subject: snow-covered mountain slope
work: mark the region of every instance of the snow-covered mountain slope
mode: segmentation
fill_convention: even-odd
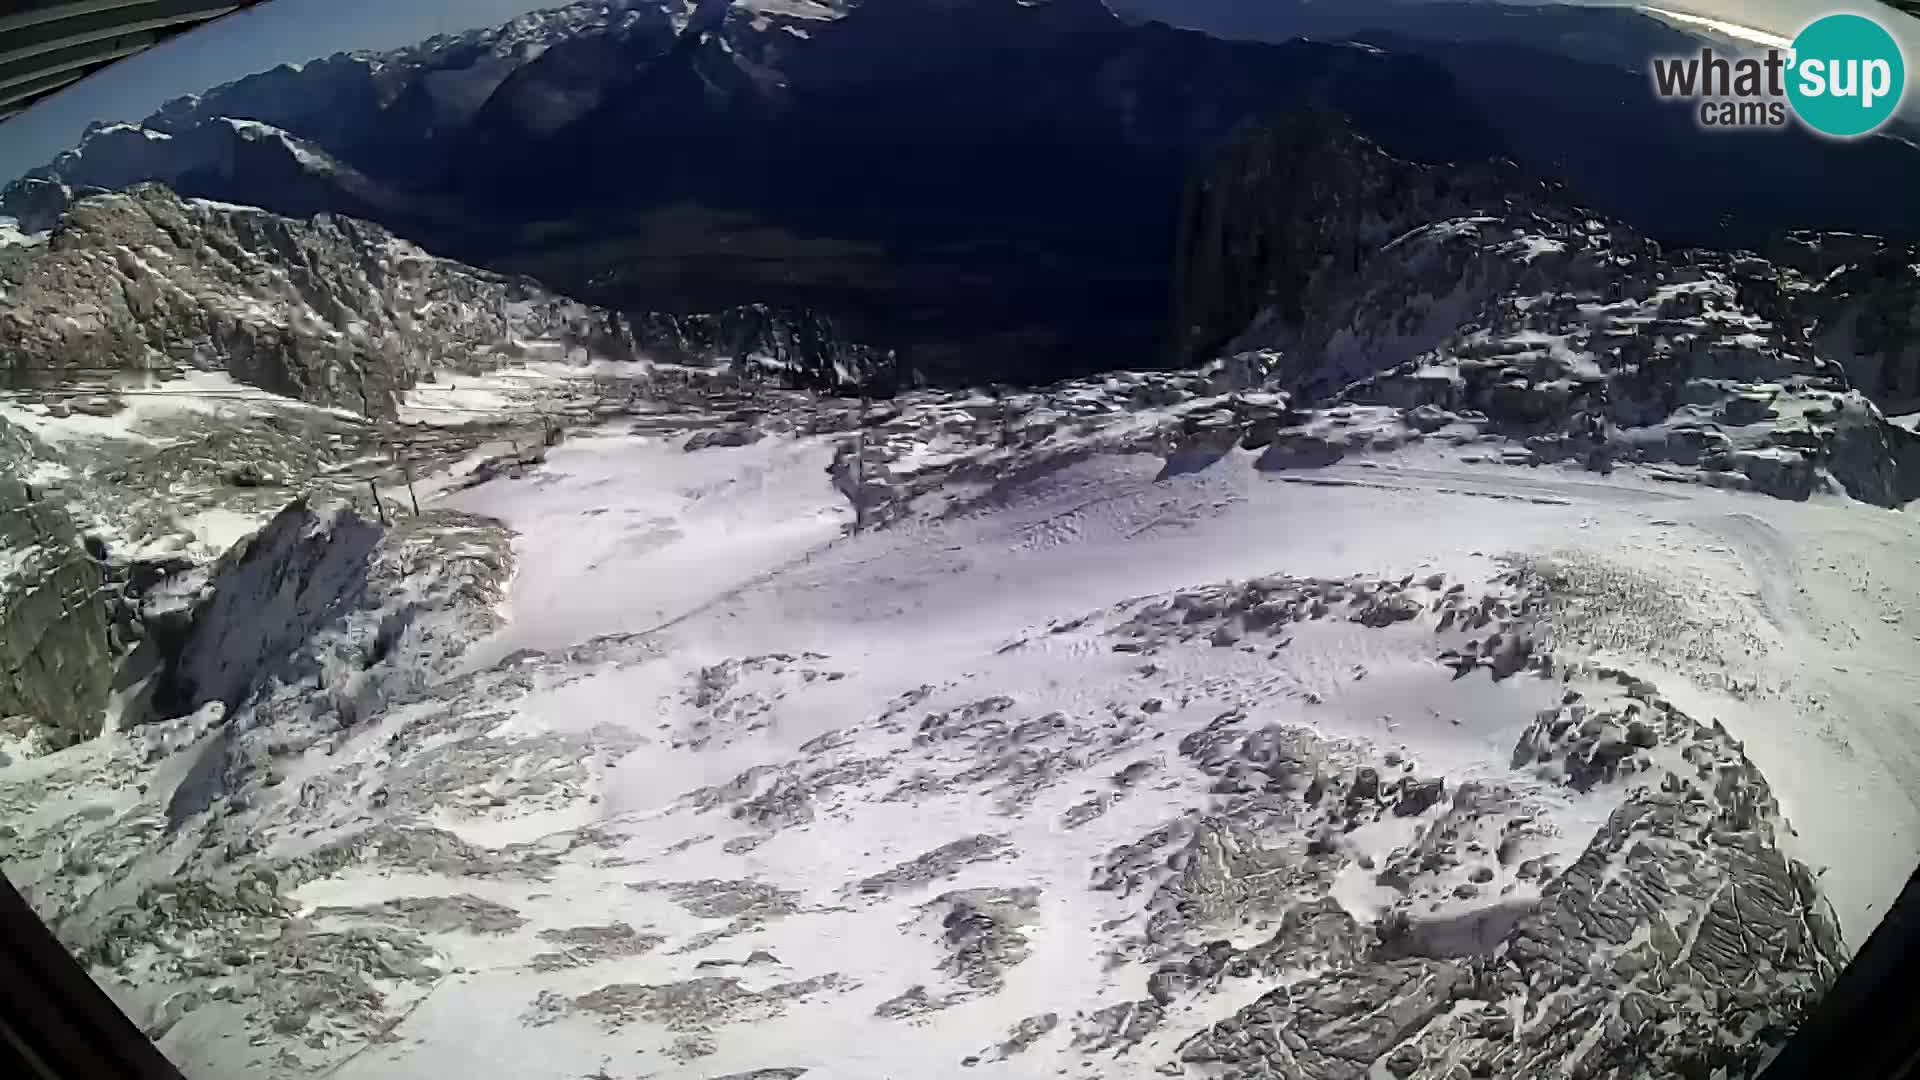
[[[594,0],[555,9],[531,12],[499,26],[446,35],[384,53],[339,53],[298,65],[286,65],[167,102],[142,122],[95,123],[77,144],[36,173],[74,187],[117,190],[149,181],[177,185],[191,174],[198,185],[253,182],[268,190],[268,176],[236,176],[230,163],[236,134],[250,124],[283,138],[295,164],[321,177],[346,169],[332,155],[351,149],[365,126],[378,121],[419,125],[421,134],[467,122],[504,79],[555,44],[580,36],[634,32],[643,25],[669,33],[686,20],[680,3],[625,3]],[[288,192],[274,191],[272,208],[289,213]],[[348,205],[316,208],[349,211]]]
[[[879,402],[827,393],[906,380],[895,356],[844,344],[832,321],[760,306],[706,316],[612,313],[437,258],[349,217],[295,221],[146,188],[82,200],[49,234],[0,251],[1,311],[39,376],[0,405],[0,864],[70,949],[188,1075],[781,1078],[1224,1076],[1343,1080],[1756,1074],[1870,931],[1920,855],[1913,651],[1920,632],[1913,432],[1887,421],[1800,313],[1811,278],[1758,258],[1672,253],[1494,165],[1449,171],[1402,161],[1316,118],[1248,142],[1190,197],[1180,296],[1194,369],[1104,373],[1029,389],[917,386]],[[381,370],[377,409],[354,377]]]
[[[1797,503],[1616,473],[1503,467],[1439,440],[1362,451],[1328,467],[1274,469],[1272,446],[1190,453],[1193,431],[1309,423],[1276,395],[1231,390],[1257,371],[1115,376],[1034,395],[915,394],[871,409],[662,366],[616,421],[584,430],[515,469],[486,469],[391,529],[320,503],[296,505],[208,570],[154,693],[172,719],[5,766],[6,869],[163,1049],[194,1076],[480,1072],[535,1076],[1366,1076],[1534,1076],[1566,1070],[1751,1073],[1874,923],[1920,850],[1911,723],[1915,527],[1905,515],[1826,495]]]

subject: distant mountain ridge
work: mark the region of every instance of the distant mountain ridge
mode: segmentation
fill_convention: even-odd
[[[1784,131],[1703,134],[1687,105],[1656,100],[1651,91],[1649,64],[1653,56],[1687,54],[1710,42],[1718,49],[1755,47],[1684,29],[1635,8],[1471,2],[1467,0],[1353,0],[1335,5],[1302,0],[1114,0],[1114,9],[1135,20],[1158,20],[1236,40],[1281,41],[1302,37],[1358,40],[1424,57],[1445,69],[1498,135],[1503,152],[1537,175],[1565,180],[1578,198],[1672,245],[1762,249],[1784,230],[1841,230],[1920,241],[1920,200],[1903,197],[1920,175],[1920,128],[1908,114],[1876,136],[1850,142],[1833,141],[1793,126]]]
[[[877,345],[914,348],[913,367],[1021,380],[1163,358],[1179,195],[1197,159],[1250,119],[1307,102],[1342,111],[1395,151],[1419,157],[1486,156],[1499,148],[1441,70],[1422,60],[1342,44],[1238,44],[1161,26],[1127,26],[1095,0],[929,2],[889,0],[843,9],[813,4],[709,5],[697,20],[686,5],[588,3],[382,55],[345,54],[257,75],[165,106],[143,125],[104,126],[36,175],[80,191],[159,180],[190,196],[251,204],[298,217],[329,210],[375,220],[436,253],[507,272],[523,272],[588,301],[615,307],[697,312],[761,301],[818,307]],[[45,190],[14,184],[0,212],[49,211]]]
[[[169,103],[141,124],[95,125],[80,145],[0,195],[0,211],[46,229],[74,193],[159,181],[187,195],[253,205],[296,218],[329,211],[376,221],[437,254],[516,274],[606,308],[687,313],[759,303],[812,309],[932,376],[1033,382],[1176,357],[1182,330],[1171,325],[1180,194],[1208,157],[1238,132],[1303,105],[1341,113],[1390,152],[1416,161],[1461,162],[1508,156],[1530,175],[1566,178],[1574,196],[1668,244],[1764,248],[1778,230],[1841,230],[1920,239],[1920,204],[1890,196],[1920,174],[1920,150],[1890,138],[1843,146],[1800,134],[1703,137],[1686,111],[1654,102],[1634,58],[1695,39],[1633,11],[1438,4],[1183,6],[1124,3],[1125,19],[1095,0],[872,0],[856,5],[777,0],[725,3],[589,1],[384,53],[341,54],[256,75]],[[1267,42],[1252,37],[1324,30],[1330,40]],[[1141,20],[1155,13],[1241,40]]]

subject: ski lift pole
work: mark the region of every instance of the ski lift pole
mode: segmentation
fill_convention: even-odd
[[[390,524],[385,507],[378,490],[376,478],[368,477],[368,484],[380,522],[384,526],[389,526]]]
[[[421,513],[415,488],[413,471],[411,467],[410,457],[401,446],[396,445],[394,449],[399,466],[408,491],[413,514],[417,518]]]
[[[864,505],[866,430],[869,408],[869,397],[863,392],[860,399],[860,405],[857,419],[853,501],[855,513],[854,533],[858,534],[864,527],[865,509]]]

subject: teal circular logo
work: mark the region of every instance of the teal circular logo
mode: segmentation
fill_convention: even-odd
[[[1833,137],[1858,137],[1876,130],[1892,116],[1905,92],[1905,61],[1896,38],[1874,20],[1855,14],[1832,14],[1809,23],[1793,41],[1787,90],[1790,102],[1800,119],[1814,130]]]

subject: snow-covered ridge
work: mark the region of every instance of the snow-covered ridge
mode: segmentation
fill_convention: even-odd
[[[487,93],[456,89],[456,83],[476,83],[490,93],[516,66],[535,60],[555,44],[591,35],[616,35],[653,26],[676,32],[686,27],[701,4],[694,0],[584,0],[578,3],[529,12],[502,24],[435,36],[394,50],[345,52],[282,70],[334,83],[342,79],[383,83],[380,94],[390,96],[411,80],[424,79],[433,95],[445,102],[464,101],[477,109]],[[172,133],[218,116],[224,110],[273,110],[284,106],[274,103],[273,73],[262,73],[167,102],[144,123]],[[735,0],[730,6],[804,22],[839,18],[846,13],[845,5],[824,0]],[[338,70],[322,74],[315,65]],[[267,101],[254,97],[264,91]]]

